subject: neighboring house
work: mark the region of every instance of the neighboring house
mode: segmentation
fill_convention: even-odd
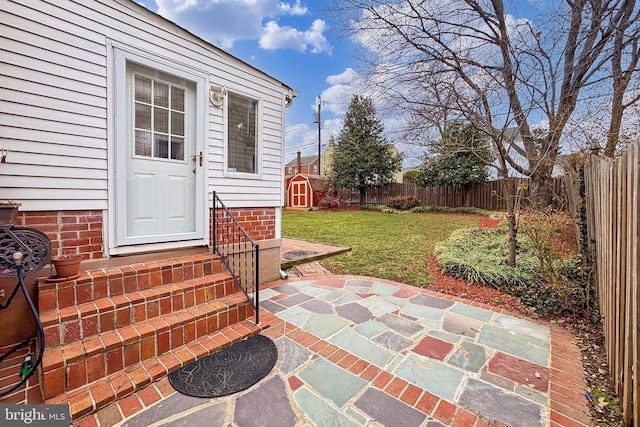
[[[54,254],[80,252],[85,259],[109,258],[118,255],[210,245],[212,192],[216,192],[261,247],[261,281],[271,280],[279,276],[279,261],[281,209],[285,202],[282,189],[285,109],[298,94],[292,88],[132,1],[25,1],[3,2],[0,26],[4,39],[1,46],[2,102],[0,130],[0,149],[8,150],[7,162],[0,165],[0,199],[22,201],[20,224],[39,228],[51,238]]]
[[[321,155],[321,175],[326,176],[331,169],[332,159],[333,153],[335,149],[335,141],[333,135],[331,135],[329,141],[328,147]]]
[[[398,183],[399,184],[403,183],[404,179],[402,168],[398,169],[395,174],[395,178],[392,182]],[[400,153],[399,152],[395,146],[391,146],[391,150],[395,157],[401,157]]]
[[[290,161],[285,165],[284,170],[284,176],[290,176],[298,174],[318,175],[318,156],[301,156],[301,152],[297,152],[297,155],[295,159]]]
[[[294,208],[310,209],[316,207],[321,207],[323,202],[327,196],[337,197],[337,193],[330,190],[326,177],[319,175],[312,175],[298,174],[294,176],[286,178],[285,182],[285,186],[287,197],[287,207]]]

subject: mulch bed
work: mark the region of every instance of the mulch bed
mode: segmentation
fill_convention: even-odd
[[[427,288],[435,291],[457,296],[463,298],[502,308],[515,314],[530,314],[531,310],[524,306],[518,298],[491,287],[476,284],[448,275],[442,273],[434,257],[430,255],[427,260],[427,271],[432,279],[426,286]],[[477,218],[479,227],[496,229],[503,220],[502,218],[496,218],[481,216],[479,217],[472,215]]]
[[[490,305],[502,308],[515,314],[527,314],[531,311],[523,305],[518,298],[488,286],[484,286],[472,283],[468,281],[459,279],[450,275],[442,274],[436,260],[433,256],[429,256],[427,263],[427,271],[432,279],[425,287],[431,290]]]

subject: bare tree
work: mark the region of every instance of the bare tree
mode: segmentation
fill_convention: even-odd
[[[622,122],[625,110],[640,100],[640,93],[627,97],[627,91],[632,78],[638,70],[638,62],[640,55],[639,41],[640,37],[640,32],[638,28],[638,14],[631,5],[624,8],[620,24],[614,34],[612,45],[611,62],[612,91],[611,108],[611,119],[605,148],[604,155],[612,157],[619,142]],[[632,1],[628,3],[636,3]]]
[[[361,43],[360,60],[367,69],[370,85],[392,100],[396,108],[410,111],[409,132],[416,136],[435,123],[443,124],[450,120],[465,120],[487,135],[493,146],[497,159],[494,165],[506,188],[509,232],[509,265],[515,265],[516,243],[516,190],[512,172],[531,177],[533,198],[542,207],[551,203],[551,178],[563,131],[577,104],[580,92],[604,77],[603,67],[612,57],[611,42],[626,17],[636,15],[635,0],[569,0],[555,4],[555,10],[539,10],[543,3],[528,3],[527,18],[515,18],[516,10],[506,10],[502,0],[334,0],[332,10],[347,33]],[[547,121],[547,128],[543,138],[535,134],[532,123]]]
[[[361,58],[369,68],[372,83],[385,88],[385,93],[396,97],[399,107],[405,106],[417,118],[426,115],[451,114],[475,123],[496,138],[496,145],[509,145],[496,153],[508,169],[532,178],[534,199],[543,207],[551,202],[550,184],[552,171],[559,151],[562,134],[583,90],[605,78],[603,68],[613,56],[611,44],[616,34],[624,34],[622,43],[626,48],[637,27],[629,24],[637,15],[635,0],[578,0],[555,3],[555,10],[541,10],[542,2],[527,6],[526,18],[515,18],[516,10],[506,10],[502,0],[408,0],[400,1],[378,0],[335,0],[332,10],[342,19],[343,27],[364,46]],[[543,120],[548,123],[548,132],[542,141],[532,135],[531,124]],[[499,140],[509,126],[518,130],[518,138]],[[514,8],[522,4],[510,3]]]

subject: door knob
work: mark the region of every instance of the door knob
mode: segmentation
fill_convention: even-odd
[[[203,152],[201,151],[200,150],[199,154],[195,154],[191,156],[192,160],[195,162],[196,162],[196,158],[199,158],[199,166],[202,167],[203,165]]]

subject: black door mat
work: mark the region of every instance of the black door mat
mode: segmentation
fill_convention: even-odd
[[[262,379],[271,371],[277,360],[278,353],[276,345],[267,337],[260,335],[255,335],[192,363],[168,375],[170,383],[176,391],[189,396],[209,398],[223,396],[239,392],[248,388]]]

